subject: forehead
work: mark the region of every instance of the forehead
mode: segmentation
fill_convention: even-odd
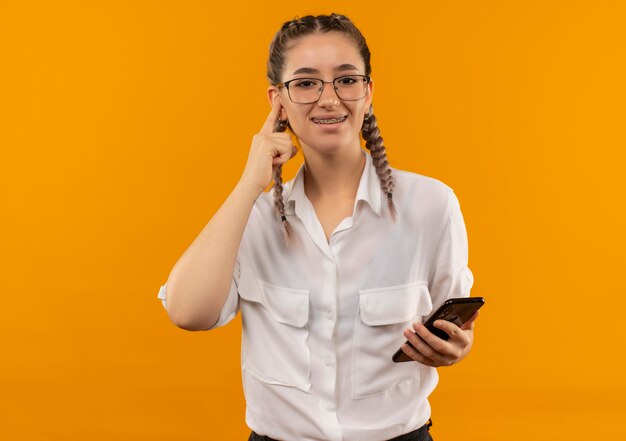
[[[360,54],[354,42],[339,32],[311,34],[301,38],[286,51],[285,75],[289,77],[296,74],[304,73],[313,74],[317,73],[352,72],[364,72],[364,64]],[[356,68],[349,69],[351,65]]]

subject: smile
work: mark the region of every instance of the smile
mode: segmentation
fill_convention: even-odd
[[[341,123],[347,119],[346,115],[343,117],[338,118],[322,119],[312,119],[313,122],[320,125],[330,125],[337,124]]]

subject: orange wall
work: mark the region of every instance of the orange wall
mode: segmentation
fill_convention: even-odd
[[[435,440],[567,440],[609,439],[626,411],[623,344],[624,274],[624,178],[626,103],[624,54],[626,9],[620,1],[481,1],[411,2],[315,1],[308,9],[286,2],[227,3],[214,7],[200,1],[1,1],[0,6],[0,94],[2,305],[0,364],[0,439],[34,440],[247,440],[239,365],[240,320],[210,333],[184,331],[173,326],[156,296],[171,267],[225,199],[243,171],[251,140],[267,116],[265,66],[269,42],[284,20],[300,15],[337,12],[350,16],[369,41],[375,85],[374,106],[391,165],[444,180],[458,194],[468,227],[471,267],[476,280],[472,293],[488,299],[475,328],[475,348],[462,364],[440,369],[441,381],[432,398]],[[284,177],[291,180],[302,160],[301,153],[285,166]]]

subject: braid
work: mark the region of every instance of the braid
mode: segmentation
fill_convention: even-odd
[[[393,199],[394,179],[388,162],[385,148],[383,144],[383,139],[380,135],[380,131],[378,127],[376,118],[370,106],[370,111],[364,120],[362,128],[362,135],[366,143],[366,148],[370,150],[374,165],[381,184],[381,187],[387,196],[387,202],[393,221],[395,221],[397,212]]]
[[[296,35],[304,31],[309,27],[315,25],[314,17],[310,16],[303,17],[295,16],[293,19],[284,23],[281,29],[281,31],[293,32]]]
[[[280,216],[284,226],[287,240],[291,236],[292,228],[286,217],[283,196],[282,173],[282,164],[279,164],[276,168],[273,178],[274,182],[273,188],[274,194],[274,208],[276,213]],[[274,132],[284,132],[287,125],[282,125],[279,119],[277,120],[274,127]]]

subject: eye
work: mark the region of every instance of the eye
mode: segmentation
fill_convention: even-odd
[[[319,82],[313,79],[303,79],[301,80],[294,81],[294,86],[300,88],[309,88],[317,86]]]
[[[344,85],[348,85],[353,84],[357,82],[357,78],[352,76],[347,76],[339,78],[339,83]]]

